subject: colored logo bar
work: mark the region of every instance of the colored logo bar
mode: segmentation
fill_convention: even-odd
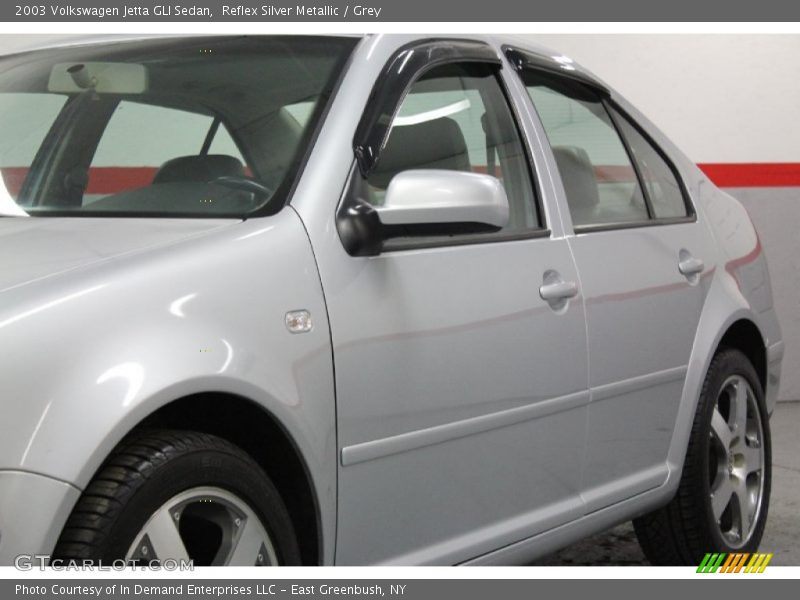
[[[746,573],[763,573],[773,556],[773,553],[707,553],[700,564],[697,569],[697,573],[737,573],[741,572]]]

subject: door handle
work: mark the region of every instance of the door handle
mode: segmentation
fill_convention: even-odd
[[[562,300],[566,300],[575,297],[578,293],[578,287],[575,282],[555,281],[557,282],[543,284],[539,289],[540,297],[544,300],[550,302],[556,302]]]
[[[690,256],[680,261],[678,267],[680,273],[687,277],[699,274],[704,270],[704,262],[700,259],[695,258],[690,255]]]

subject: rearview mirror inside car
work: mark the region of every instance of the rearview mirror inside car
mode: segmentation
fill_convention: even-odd
[[[86,62],[82,63],[61,63],[53,66],[48,83],[48,92],[73,94],[89,90],[102,94],[141,94],[147,91],[148,76],[146,67],[142,64],[110,62]]]

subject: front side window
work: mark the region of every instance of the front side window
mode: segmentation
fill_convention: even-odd
[[[0,215],[59,216],[245,216],[259,210],[283,207],[337,78],[356,41],[332,37],[264,37],[150,41],[67,48],[16,55],[0,61]]]
[[[647,221],[649,216],[643,193],[629,155],[599,95],[581,83],[536,71],[523,71],[523,79],[550,142],[564,187],[574,226],[601,225]]]
[[[431,69],[412,85],[395,116],[388,138],[379,156],[378,163],[368,179],[373,204],[380,205],[392,178],[402,171],[416,169],[445,169],[488,174],[497,177],[505,187],[510,206],[510,220],[505,232],[517,232],[540,227],[528,159],[510,107],[493,68],[487,65],[466,63],[447,65]]]

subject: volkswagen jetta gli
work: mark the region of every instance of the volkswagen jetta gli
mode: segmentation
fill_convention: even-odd
[[[186,558],[200,564],[521,563],[631,518],[646,555],[654,564],[697,564],[705,552],[755,551],[767,519],[771,469],[769,420],[777,396],[783,348],[762,245],[743,207],[716,187],[640,113],[601,81],[564,56],[499,38],[363,37],[226,37],[136,40],[60,47],[0,59],[0,553],[2,565],[26,553],[68,560],[161,562]]]

